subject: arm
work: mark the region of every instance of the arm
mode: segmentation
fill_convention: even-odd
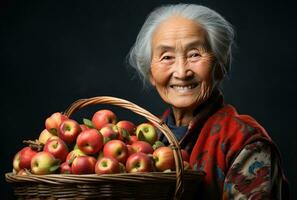
[[[277,161],[274,154],[271,153],[271,149],[269,145],[265,143],[259,141],[248,145],[242,150],[236,158],[228,171],[224,183],[224,187],[223,198],[224,200],[231,199],[229,200],[248,199],[254,200],[263,199],[281,199],[280,194],[281,192],[280,187],[282,178],[281,180],[280,172],[278,168]]]

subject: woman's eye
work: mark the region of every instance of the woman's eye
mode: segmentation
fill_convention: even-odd
[[[197,53],[196,53],[194,53],[189,56],[191,57],[197,57],[201,55]]]
[[[173,58],[172,56],[164,56],[160,59],[163,60],[169,60]]]
[[[190,52],[188,55],[188,57],[192,58],[195,57],[199,57],[202,55],[198,52]]]
[[[201,56],[201,54],[197,52],[193,52],[189,54],[188,53],[188,58],[191,62],[198,61]]]
[[[165,56],[161,57],[161,61],[160,59],[161,63],[166,64],[170,64],[174,63],[174,56],[164,55]]]

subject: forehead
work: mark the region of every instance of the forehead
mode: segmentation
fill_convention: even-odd
[[[183,17],[177,16],[173,16],[161,23],[159,26],[155,31],[153,35],[152,42],[152,48],[156,48],[163,45],[168,46],[172,46],[176,45],[176,43],[180,41],[185,44],[190,43],[194,41],[203,44],[206,42],[206,34],[205,30],[201,27],[201,25],[196,22],[192,20],[187,19]]]

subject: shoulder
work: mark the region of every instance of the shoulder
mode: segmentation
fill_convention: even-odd
[[[254,119],[250,116],[246,115],[240,115],[232,105],[226,105],[215,113],[212,117],[208,120],[203,128],[203,132],[208,132],[206,137],[213,141],[218,142],[218,145],[223,147],[223,151],[225,155],[226,161],[229,166],[238,154],[246,145],[259,141],[264,142],[270,145],[272,144],[272,141],[262,126]]]
[[[243,115],[238,113],[236,109],[231,105],[226,105],[220,109],[211,117],[209,119],[206,123],[206,126],[211,127],[210,131],[212,134],[219,130],[221,135],[227,138],[233,139],[235,136],[237,141],[238,139],[236,136],[240,137],[245,140],[251,137],[258,136],[256,137],[261,136],[262,140],[263,139],[271,140],[265,129],[252,117],[248,115]]]
[[[238,113],[236,109],[236,108],[229,104],[224,106],[215,113],[211,118],[213,121],[218,122],[223,121],[228,123],[226,124],[235,123],[241,126],[245,125],[249,125],[255,127],[260,126],[256,121],[255,119],[248,115],[243,115]]]

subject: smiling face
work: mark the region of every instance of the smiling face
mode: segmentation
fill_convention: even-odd
[[[152,55],[150,80],[153,86],[155,86],[162,99],[167,103],[173,106],[173,108],[180,109],[192,110],[198,106],[208,98],[212,89],[212,78],[211,74],[213,62],[213,57],[209,50],[205,32],[200,25],[193,21],[179,16],[174,16],[161,23],[154,33],[152,41]]]

